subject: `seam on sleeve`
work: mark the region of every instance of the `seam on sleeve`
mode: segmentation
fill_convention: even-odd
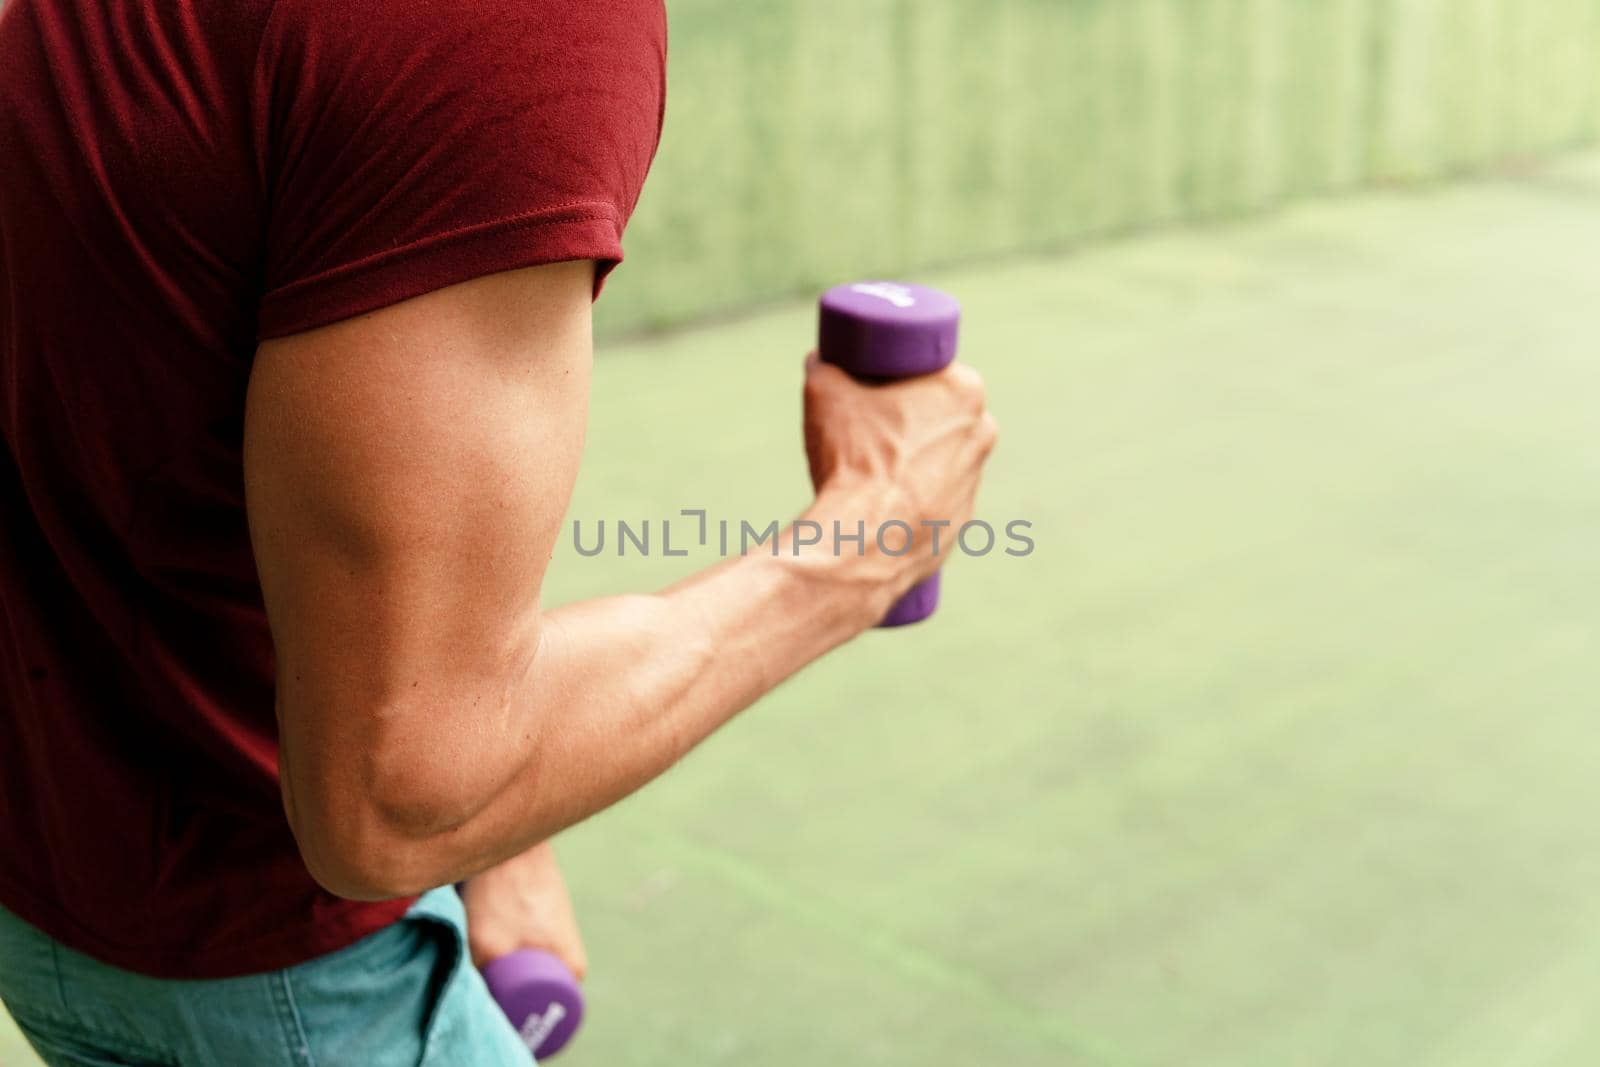
[[[468,238],[476,238],[527,226],[601,220],[617,223],[619,215],[612,205],[602,201],[592,201],[555,206],[447,230],[350,261],[271,289],[264,294],[262,302],[289,297],[304,289],[328,283],[392,261]]]
[[[438,233],[299,280],[264,295],[257,305],[257,341],[290,335],[354,317],[453,285],[495,273],[569,260],[594,260],[597,264],[594,290],[597,297],[606,274],[622,260],[621,231],[615,210],[603,203],[586,208],[545,209]]]

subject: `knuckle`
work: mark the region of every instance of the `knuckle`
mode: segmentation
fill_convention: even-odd
[[[978,438],[985,452],[991,451],[996,445],[999,435],[999,429],[997,421],[991,413],[985,412],[979,424]]]
[[[969,364],[963,363],[957,363],[952,365],[952,376],[957,385],[964,390],[981,392],[984,388],[984,383],[981,374]]]
[[[978,409],[982,409],[986,401],[987,389],[986,384],[980,372],[962,363],[956,380],[957,386],[962,396],[969,404]]]
[[[806,396],[817,397],[825,396],[837,390],[842,381],[848,380],[848,375],[837,366],[817,360],[809,364],[805,382]]]

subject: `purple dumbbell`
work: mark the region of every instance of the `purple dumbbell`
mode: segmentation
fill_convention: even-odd
[[[579,983],[563,962],[553,954],[539,950],[518,950],[494,960],[482,967],[482,975],[489,990],[536,1059],[542,1061],[558,1052],[571,1040],[583,1018],[584,1002]]]
[[[955,298],[931,288],[891,282],[875,281],[836,286],[823,294],[820,303],[818,350],[821,360],[838,366],[854,376],[868,380],[892,380],[936,372],[947,366],[955,357],[960,310]],[[878,625],[884,627],[899,626],[924,620],[936,610],[939,597],[939,576],[937,572],[908,591]]]

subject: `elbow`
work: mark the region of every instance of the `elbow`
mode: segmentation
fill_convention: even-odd
[[[383,787],[383,777],[343,773],[326,788],[293,791],[288,775],[283,778],[285,806],[291,829],[308,872],[323,889],[344,899],[378,901],[412,896],[459,878],[460,849],[470,835],[464,832],[474,813],[461,797],[416,783],[406,791]]]
[[[484,812],[515,778],[520,754],[504,740],[504,731],[485,729],[451,707],[408,705],[317,714],[285,702],[279,716],[290,723],[360,723],[361,731],[290,730],[280,746],[280,777],[285,811],[307,870],[320,886],[342,898],[374,901],[410,896],[464,877],[483,849]]]
[[[449,880],[436,856],[439,850],[424,839],[411,838],[394,831],[371,816],[321,814],[291,820],[291,827],[306,869],[317,884],[336,897],[361,901],[380,901],[416,895]]]
[[[400,898],[421,893],[421,887],[413,888],[392,865],[371,858],[337,854],[322,849],[308,847],[302,839],[301,855],[307,869],[314,881],[327,892],[343,899],[374,902]]]

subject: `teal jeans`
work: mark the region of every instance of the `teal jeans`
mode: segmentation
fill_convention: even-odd
[[[467,954],[463,906],[452,888],[442,888],[422,896],[402,920],[342,950],[281,971],[221,980],[180,981],[148,978],[99,963],[57,942],[0,908],[0,996],[25,1035],[50,1067],[529,1067],[533,1059],[488,992]]]

